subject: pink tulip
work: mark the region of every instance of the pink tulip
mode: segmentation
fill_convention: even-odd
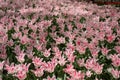
[[[0,70],[2,70],[4,65],[4,61],[0,62]]]
[[[36,67],[40,67],[42,64],[42,59],[41,59],[37,57],[33,57],[32,62],[35,66]]]

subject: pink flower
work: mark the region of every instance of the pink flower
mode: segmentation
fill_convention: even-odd
[[[104,40],[105,34],[105,33],[101,31],[102,32],[97,33],[96,37],[98,37],[98,39],[103,40]]]
[[[65,53],[68,59],[68,61],[73,62],[74,62],[76,56],[72,53],[75,52],[70,49],[66,49]]]
[[[110,57],[112,61],[113,66],[117,66],[116,67],[120,66],[120,55],[119,55],[113,54],[115,55],[110,55]]]
[[[69,61],[72,63],[73,63],[76,57],[76,56],[72,54],[69,54],[68,56],[67,54],[68,60]]]
[[[91,77],[92,73],[92,72],[88,70],[86,73],[87,78],[88,77]]]
[[[15,76],[20,80],[24,80],[27,76],[25,71],[19,71]]]
[[[100,65],[97,63],[92,70],[98,74],[101,74],[103,69],[103,65]]]
[[[62,66],[64,66],[67,61],[66,60],[64,57],[65,56],[61,56],[57,59],[59,59],[58,63]]]
[[[0,56],[1,59],[6,59],[7,58],[6,47],[8,45],[2,44],[0,48],[0,53],[1,51]]]
[[[4,27],[1,27],[4,25],[0,25],[0,37],[5,35],[6,33],[6,29],[5,31]]]
[[[88,59],[86,62],[85,66],[87,69],[91,69],[98,74],[101,74],[102,73],[103,65],[100,65],[98,64],[96,59],[94,58],[90,58],[92,59]]]
[[[58,80],[54,77],[56,76],[52,76],[52,79],[49,75],[47,78],[48,79],[42,79],[45,80]]]
[[[10,40],[7,42],[8,46],[13,46],[14,44],[13,40]]]
[[[117,36],[110,34],[112,35],[107,35],[107,41],[109,42],[111,42],[116,39],[114,38]]]
[[[3,61],[1,62],[0,63],[0,71],[3,69],[4,61]]]
[[[36,67],[40,67],[42,64],[42,60],[44,60],[37,57],[33,57],[32,62],[35,66]]]
[[[8,38],[8,37],[9,36],[5,35],[1,38],[0,36],[0,43],[4,43],[5,44],[7,42]]]
[[[70,41],[74,40],[75,36],[75,34],[70,33],[72,32],[67,32],[66,36],[67,35],[68,38],[69,36],[69,41]]]
[[[93,57],[97,57],[98,55],[99,49],[95,48],[97,49],[91,49],[91,53]]]
[[[68,42],[70,43],[67,43],[67,48],[72,50],[73,52],[75,49],[75,47],[73,43],[72,42]]]
[[[65,68],[64,69],[65,72],[69,74],[73,73],[75,70],[76,69],[74,69],[72,64],[67,64],[67,67]]]
[[[72,64],[67,64],[67,67],[63,70],[70,75],[73,79],[74,80],[84,80],[84,75],[85,77],[84,73],[83,73],[80,71],[78,72],[74,69]]]
[[[103,48],[101,49],[103,54],[103,55],[107,55],[109,51],[107,48]]]
[[[71,78],[67,77],[67,80],[74,80],[74,78],[72,76]]]
[[[95,78],[95,80],[98,80],[98,78]]]
[[[62,51],[59,50],[58,47],[55,47],[54,50],[55,53],[54,54],[55,56],[53,57],[57,58],[61,57]]]
[[[51,73],[54,72],[55,66],[52,62],[48,62],[47,65],[47,66],[46,70]]]
[[[45,70],[51,73],[55,71],[54,70],[57,64],[57,60],[55,59],[50,60],[52,61],[47,62],[46,67],[46,69]]]
[[[120,77],[120,71],[113,69],[111,70],[111,74],[112,74],[115,79],[116,77],[116,79]]]
[[[81,59],[77,60],[77,62],[80,67],[84,66],[84,59]]]
[[[75,52],[70,49],[66,49],[65,54],[67,56],[68,56],[74,53]]]
[[[32,59],[34,54],[35,54],[35,53],[31,51],[32,52],[30,52],[26,54],[29,59]]]
[[[80,45],[81,46],[76,46],[76,50],[78,50],[80,54],[84,54],[86,49],[86,47],[84,47]]]
[[[17,60],[21,63],[23,63],[25,61],[24,56],[25,58],[25,53],[22,52],[24,51],[21,51],[16,58],[17,58]]]
[[[79,41],[78,39],[76,42],[76,45],[80,45],[81,43],[80,39]]]
[[[95,44],[91,43],[89,43],[88,46],[90,50],[94,50],[96,48]]]
[[[42,43],[41,45],[39,44],[34,46],[36,47],[36,49],[40,51],[41,49],[42,51]]]
[[[13,63],[9,66],[10,65],[5,65],[5,68],[8,72],[8,74],[12,74],[17,77],[19,78],[17,79],[24,80],[25,79],[27,75],[26,74],[28,71],[28,67],[29,69],[30,64],[22,64],[14,65]]]
[[[87,69],[91,69],[95,67],[94,66],[96,63],[96,59],[95,59],[89,58],[91,59],[87,59],[85,66]]]
[[[40,40],[39,42],[44,44],[46,42],[45,37],[46,36],[42,36],[41,35]]]
[[[85,75],[83,75],[85,74],[80,71],[79,72],[75,71],[71,73],[70,76],[73,77],[74,80],[84,80]]]
[[[6,59],[7,58],[7,54],[3,52],[3,53],[0,54],[0,58],[2,59]]]
[[[64,37],[60,37],[56,39],[54,40],[56,40],[56,44],[65,43],[65,38]]]
[[[44,72],[44,69],[42,67],[37,69],[33,71],[32,71],[35,75],[35,76],[39,77],[43,76]]]
[[[115,50],[118,51],[116,52],[120,54],[120,46],[115,46]]]
[[[5,68],[8,72],[8,74],[14,74],[16,72],[14,64],[12,63],[10,66],[6,64],[5,67]]]
[[[48,49],[47,51],[46,49],[44,53],[43,51],[43,55],[46,57],[49,57],[50,55],[50,50],[52,49]]]
[[[31,63],[28,64],[24,63],[26,64],[21,64],[22,68],[23,71],[24,69],[24,71],[28,72],[29,67]]]
[[[28,35],[25,35],[20,38],[20,42],[23,44],[29,43],[30,40],[29,39],[27,36]]]
[[[23,71],[27,73],[28,71],[28,69],[30,65],[30,63],[28,64],[24,63],[26,64],[21,64],[15,65],[15,73],[17,73],[21,71]]]
[[[22,33],[20,32],[16,32],[18,33],[14,33],[12,36],[14,40],[15,39],[21,37]]]
[[[15,46],[14,51],[18,56],[21,51],[20,46],[18,44],[17,46]]]

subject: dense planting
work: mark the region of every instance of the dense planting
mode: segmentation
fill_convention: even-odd
[[[71,1],[69,0],[0,0],[0,70],[1,80],[120,80],[120,9],[108,5],[106,6],[98,6],[91,3]]]

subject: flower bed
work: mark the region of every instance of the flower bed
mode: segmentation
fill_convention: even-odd
[[[120,78],[120,12],[119,8],[116,8],[109,5],[102,6],[98,6],[95,4],[83,2],[75,2],[77,1],[72,2],[69,0],[9,0],[3,1],[5,0],[0,0],[0,58],[0,68],[1,80],[119,80]]]

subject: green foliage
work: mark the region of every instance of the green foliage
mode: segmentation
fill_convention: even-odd
[[[7,56],[9,60],[10,63],[14,63],[13,62],[17,64],[18,63],[19,63],[16,58],[15,56],[17,55],[13,52],[13,51],[12,47],[7,46],[6,49]]]
[[[7,32],[8,38],[8,40],[12,39],[12,34],[16,33],[15,32],[14,28],[13,28]]]
[[[85,23],[86,21],[85,17],[81,17],[79,21],[81,23]]]

